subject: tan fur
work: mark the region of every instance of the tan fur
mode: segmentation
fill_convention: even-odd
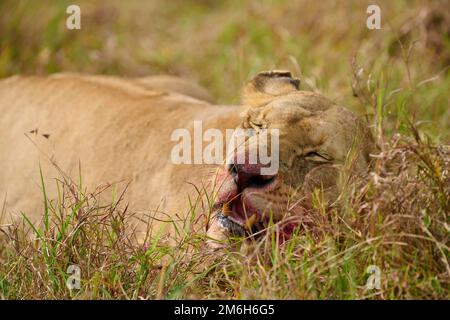
[[[367,166],[368,154],[372,147],[368,132],[351,112],[334,104],[320,95],[305,91],[291,90],[261,103],[258,96],[245,100],[248,111],[241,121],[241,107],[213,105],[205,101],[210,99],[192,86],[195,98],[187,95],[190,89],[176,90],[179,79],[158,85],[158,78],[128,79],[65,74],[46,77],[13,77],[0,81],[0,198],[6,200],[6,212],[15,220],[22,211],[35,221],[39,220],[43,212],[42,191],[40,187],[39,164],[42,168],[48,195],[56,198],[55,179],[61,177],[54,163],[63,171],[76,178],[81,163],[84,185],[89,189],[105,183],[118,183],[120,189],[129,183],[125,201],[130,204],[129,212],[142,212],[141,217],[159,211],[159,217],[181,218],[189,214],[188,197],[195,198],[197,192],[193,186],[210,185],[216,169],[213,165],[174,165],[170,160],[170,154],[175,142],[170,141],[172,130],[179,128],[187,128],[192,132],[193,120],[203,121],[203,128],[217,128],[223,130],[227,128],[248,127],[250,122],[281,129],[280,175],[286,183],[263,199],[260,194],[255,199],[266,203],[285,202],[289,183],[299,189],[306,178],[302,171],[295,172],[300,163],[293,161],[309,150],[320,149],[334,157],[334,163],[342,162],[355,136],[361,136],[363,141],[361,167]],[[212,221],[213,235],[222,232]],[[329,177],[324,176],[320,181],[326,181]],[[285,204],[275,208],[285,209]]]
[[[170,160],[171,149],[176,143],[169,140],[173,130],[179,128],[192,129],[193,120],[201,120],[208,126],[220,128],[234,128],[239,124],[237,107],[215,105],[167,90],[149,90],[139,85],[140,81],[99,76],[63,75],[46,77],[11,77],[0,82],[0,199],[6,199],[6,220],[19,218],[22,212],[31,217],[33,221],[39,221],[43,211],[43,200],[39,172],[39,163],[44,175],[47,192],[52,199],[57,197],[55,178],[61,179],[61,175],[55,167],[52,161],[77,181],[79,164],[81,164],[83,183],[89,190],[108,183],[118,183],[118,193],[129,183],[126,200],[130,205],[129,212],[139,211],[143,214],[153,214],[155,210],[162,213],[158,217],[168,220],[163,212],[182,217],[187,213],[188,194],[195,198],[195,190],[190,183],[201,184],[202,178],[206,183],[213,171],[210,166],[192,165],[173,165]],[[104,198],[109,202],[112,197],[110,192]],[[48,139],[42,135],[49,135]]]

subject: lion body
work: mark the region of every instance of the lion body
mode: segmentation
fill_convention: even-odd
[[[196,193],[192,185],[202,183],[202,177],[207,178],[212,166],[202,165],[174,165],[171,160],[171,150],[175,143],[170,140],[173,129],[182,128],[192,129],[193,120],[203,121],[204,127],[233,128],[238,125],[238,113],[234,106],[217,106],[201,100],[174,92],[181,81],[166,82],[167,90],[161,85],[154,89],[150,84],[155,81],[149,78],[139,81],[105,77],[73,75],[57,75],[48,77],[12,77],[0,81],[0,198],[4,200],[7,217],[15,219],[23,213],[36,222],[42,217],[44,208],[40,174],[41,166],[47,195],[52,198],[57,198],[56,179],[62,179],[60,170],[78,182],[80,167],[82,185],[90,190],[104,184],[116,184],[118,194],[127,186],[125,202],[129,204],[128,212],[150,212],[157,211],[163,214],[184,216],[188,211],[188,197]],[[108,193],[110,202],[113,194]]]

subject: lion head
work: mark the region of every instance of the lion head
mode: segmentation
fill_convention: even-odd
[[[296,226],[307,218],[313,195],[316,190],[320,190],[326,203],[332,203],[339,195],[339,180],[344,166],[350,162],[350,169],[355,172],[366,172],[370,163],[370,154],[374,149],[374,142],[368,127],[352,112],[345,108],[339,106],[323,96],[313,92],[299,90],[299,81],[285,71],[261,72],[245,86],[243,92],[243,104],[244,110],[240,128],[253,130],[254,134],[248,137],[245,142],[235,148],[227,164],[219,169],[216,180],[218,191],[213,209],[213,218],[209,226],[208,235],[211,239],[223,240],[232,235],[240,235],[260,233],[271,224],[278,224],[286,237]],[[272,129],[278,130],[278,145],[275,149],[268,138],[265,145],[273,152],[278,152],[278,171],[269,174],[261,172],[267,165],[258,159],[250,163],[248,155],[253,151],[261,147],[260,135]],[[246,160],[242,162],[237,161],[240,155]]]

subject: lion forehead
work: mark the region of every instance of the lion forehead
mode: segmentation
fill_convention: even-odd
[[[280,130],[280,150],[283,152],[285,148],[301,150],[315,149],[325,151],[335,159],[340,161],[344,159],[349,150],[356,140],[362,141],[362,148],[367,148],[371,145],[367,140],[368,128],[358,116],[348,109],[335,104],[330,100],[316,93],[300,91],[275,100],[263,107],[253,111],[250,115],[250,120],[264,124],[267,128]]]

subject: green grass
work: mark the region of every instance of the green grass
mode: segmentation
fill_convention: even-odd
[[[236,239],[234,250],[210,251],[205,247],[205,237],[194,232],[190,227],[192,221],[183,221],[178,225],[179,235],[175,247],[157,230],[143,243],[138,243],[126,226],[132,218],[120,203],[121,195],[105,207],[97,202],[98,194],[111,191],[111,186],[88,192],[68,178],[57,181],[59,193],[50,199],[42,185],[45,208],[43,223],[34,226],[26,217],[23,222],[3,229],[5,244],[1,248],[0,283],[0,297],[8,299],[161,299],[198,298],[253,299],[258,298],[293,299],[448,299],[450,286],[448,213],[450,206],[449,151],[430,145],[419,139],[401,138],[387,142],[383,157],[379,158],[372,176],[354,179],[344,184],[338,205],[326,210],[318,196],[314,209],[307,213],[314,218],[314,226],[300,226],[289,241],[280,245],[275,225],[271,225],[263,241]],[[66,286],[68,267],[74,264],[81,268],[81,289],[69,290]],[[380,289],[368,289],[366,284],[370,275],[368,269],[373,264],[381,270]]]
[[[125,2],[80,1],[82,13],[82,31],[65,30],[65,9],[69,2],[43,1],[0,1],[0,76],[71,71],[132,76],[168,73],[196,80],[213,93],[219,103],[238,103],[243,82],[261,69],[288,68],[302,79],[302,88],[319,91],[366,118],[382,151],[370,176],[350,179],[343,187],[339,202],[334,208],[325,210],[318,191],[312,216],[318,217],[313,229],[299,229],[294,238],[280,246],[274,229],[263,242],[249,243],[236,239],[237,250],[212,253],[205,250],[205,239],[189,228],[191,220],[178,226],[180,237],[174,249],[161,233],[154,232],[144,244],[138,244],[126,227],[131,218],[113,187],[85,190],[81,178],[75,182],[62,176],[55,194],[47,194],[43,184],[44,218],[42,224],[34,225],[26,220],[14,225],[2,225],[0,236],[0,299],[134,299],[223,298],[227,299],[264,298],[310,299],[450,299],[449,251],[450,241],[449,217],[450,205],[449,150],[441,145],[449,142],[450,126],[449,90],[450,80],[448,69],[450,59],[448,23],[439,2],[381,1],[383,30],[371,31],[365,28],[367,4],[361,1],[349,1],[338,5],[327,1],[171,1]],[[71,290],[66,287],[68,265],[81,267],[81,290]],[[377,265],[381,271],[381,290],[369,290],[366,286],[369,265]],[[97,203],[99,193],[113,193],[110,206]],[[195,199],[191,199],[192,217],[196,211]]]

